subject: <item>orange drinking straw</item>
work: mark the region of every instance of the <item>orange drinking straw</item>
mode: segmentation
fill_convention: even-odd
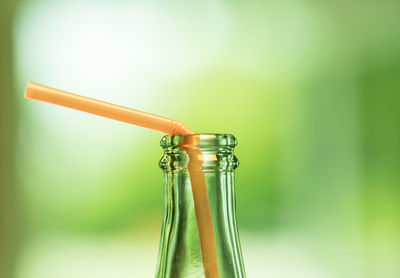
[[[160,131],[169,134],[193,134],[192,130],[179,121],[137,110],[109,103],[75,94],[52,88],[32,82],[28,82],[25,93],[25,98],[43,101],[98,115],[120,121],[148,128]]]
[[[25,96],[27,98],[51,103],[98,115],[120,121],[152,129],[160,131],[169,134],[193,134],[192,130],[179,121],[159,116],[145,112],[113,104],[86,97],[41,85],[33,82],[29,82],[26,87]],[[185,142],[186,146],[182,147],[187,153],[189,157],[188,171],[189,170],[199,234],[205,274],[206,278],[219,278],[213,227],[204,173],[201,169],[204,158],[199,148],[194,146],[199,144],[200,137],[188,137]]]

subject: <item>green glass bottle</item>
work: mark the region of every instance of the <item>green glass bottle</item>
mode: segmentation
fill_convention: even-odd
[[[234,136],[226,134],[198,134],[194,135],[175,135],[162,137],[161,145],[164,150],[164,154],[159,164],[164,173],[164,183],[165,187],[164,200],[164,213],[156,274],[155,278],[184,278],[205,277],[234,278],[245,277],[244,269],[236,219],[234,176],[234,171],[238,165],[238,161],[235,156],[233,150],[237,143]],[[202,159],[200,170],[203,177],[205,189],[211,215],[216,257],[218,272],[206,277],[203,263],[202,248],[196,216],[196,211],[191,181],[194,183],[189,161],[193,158],[187,150],[192,148],[197,149],[201,155]]]

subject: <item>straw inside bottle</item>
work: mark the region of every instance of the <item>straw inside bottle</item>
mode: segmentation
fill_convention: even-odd
[[[188,170],[189,172],[195,209],[202,254],[204,270],[206,278],[217,278],[219,277],[215,243],[212,220],[211,211],[209,203],[206,181],[204,172],[201,170],[204,161],[204,157],[199,147],[195,147],[200,144],[200,137],[196,136],[189,136],[184,139],[184,148],[189,157]]]

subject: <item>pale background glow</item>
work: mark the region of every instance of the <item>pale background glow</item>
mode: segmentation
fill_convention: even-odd
[[[198,132],[233,133],[239,141],[236,153],[240,161],[236,176],[238,220],[247,277],[318,278],[400,278],[400,237],[398,183],[400,177],[395,169],[398,161],[398,131],[389,124],[399,117],[397,106],[400,42],[397,9],[377,3],[311,3],[294,0],[282,2],[248,1],[66,1],[27,0],[19,6],[14,22],[14,72],[19,111],[18,118],[17,165],[23,227],[17,266],[17,278],[153,277],[155,271],[162,215],[162,172],[156,165],[161,156],[159,144],[162,134],[57,106],[24,100],[22,94],[26,82],[30,80],[69,91],[181,120]]]

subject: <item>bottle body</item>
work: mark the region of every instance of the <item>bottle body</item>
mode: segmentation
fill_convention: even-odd
[[[194,147],[199,149],[203,159],[200,172],[205,187],[212,224],[212,235],[200,237],[198,224],[199,216],[202,212],[197,209],[193,194],[194,172],[188,165],[191,157],[185,148],[183,135],[169,136],[162,143],[164,150],[164,155],[160,162],[160,166],[164,171],[164,212],[156,278],[167,278],[216,277],[225,278],[245,277],[236,219],[235,202],[234,171],[238,163],[233,153],[233,148],[236,144],[236,140],[230,135],[213,135],[184,135],[188,136],[199,136],[198,145]],[[204,247],[201,243],[204,237],[208,240],[212,239],[215,249],[211,249],[216,253],[217,270],[205,274]]]

